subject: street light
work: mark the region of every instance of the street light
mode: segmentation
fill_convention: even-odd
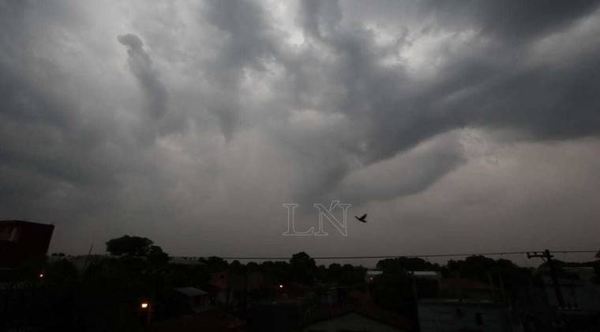
[[[141,321],[141,324],[145,327],[149,327],[150,325],[152,314],[153,309],[150,305],[149,301],[142,301],[141,303],[140,301],[140,306],[139,317]]]

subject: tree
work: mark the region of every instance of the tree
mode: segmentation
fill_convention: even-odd
[[[89,321],[90,325],[83,329],[76,330],[97,331],[135,331],[139,326],[138,318],[135,311],[130,309],[138,307],[141,298],[153,300],[161,289],[156,281],[157,275],[153,270],[147,260],[128,255],[118,259],[94,259],[83,273],[80,305],[82,312],[82,317],[94,317]]]
[[[337,263],[333,263],[329,265],[328,272],[328,277],[329,281],[334,281],[339,282],[342,276],[342,266]]]
[[[317,267],[314,259],[304,252],[300,252],[293,255],[290,262],[292,277],[296,279],[296,281],[306,284],[313,284],[315,280],[316,272]]]
[[[529,283],[531,276],[530,271],[526,268],[519,267],[509,260],[503,259],[496,260],[484,256],[477,255],[468,257],[464,260],[449,260],[443,271],[445,277],[459,277],[472,279],[480,281],[484,283],[493,283],[490,285],[497,288],[502,287],[511,300],[516,301],[520,288]]]
[[[416,304],[412,287],[412,281],[407,273],[399,269],[383,271],[382,274],[375,277],[370,285],[371,292],[374,302],[381,306],[382,308],[411,316],[416,314],[415,312]]]
[[[168,254],[164,252],[160,246],[152,245],[151,245],[148,252],[147,257],[148,261],[155,264],[165,264],[168,262],[169,258]]]
[[[153,241],[145,237],[131,236],[126,235],[119,238],[112,239],[106,242],[106,250],[112,255],[120,255],[143,256],[147,256],[153,243]]]
[[[355,285],[359,284],[364,283],[366,271],[366,268],[359,266],[354,266],[349,264],[345,264],[341,269],[341,274],[339,282],[344,285]]]
[[[291,268],[289,263],[284,261],[278,261],[274,262],[270,261],[266,261],[261,264],[261,269],[265,276],[268,280],[267,283],[273,284],[286,283],[290,280],[291,272]]]
[[[461,277],[478,280],[484,282],[488,282],[488,274],[495,270],[497,263],[494,259],[479,255],[468,256],[465,260],[448,260],[447,267],[451,274],[459,275]]]
[[[396,271],[435,271],[439,270],[439,266],[436,264],[432,264],[420,258],[408,257],[399,257],[397,258],[380,260],[377,264],[377,268],[383,271],[387,271],[391,272]]]
[[[205,264],[210,272],[212,273],[216,272],[220,272],[228,269],[229,263],[225,260],[219,257],[215,256],[211,256],[207,258],[209,259],[203,258],[199,258],[199,261]]]

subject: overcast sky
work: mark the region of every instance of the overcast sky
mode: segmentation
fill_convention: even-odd
[[[302,250],[314,256],[388,255],[554,249],[600,249],[600,156],[600,10],[597,1],[297,1],[0,1],[0,219],[22,219],[56,225],[50,252],[83,253],[95,242],[95,252],[103,252],[106,240],[125,234],[149,237],[172,255],[286,256]],[[349,218],[347,238],[325,223],[326,237],[286,237],[287,211],[282,204],[297,203],[296,226],[299,232],[319,223],[314,203],[328,205],[333,198],[352,205],[349,216],[369,213],[367,225]]]

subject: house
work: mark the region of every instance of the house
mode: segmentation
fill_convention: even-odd
[[[315,319],[319,314],[318,300],[313,287],[296,283],[280,283],[282,284],[273,285],[272,296],[252,304],[250,312],[251,319],[249,323],[251,331],[262,332],[275,332],[298,331],[304,326]]]
[[[250,325],[251,331],[261,332],[310,331],[411,331],[411,323],[406,317],[390,311],[384,310],[370,301],[368,294],[364,291],[359,291],[341,287],[320,287],[323,291],[320,297],[315,294],[316,289],[313,287],[291,283],[281,285],[279,297],[252,305]]]
[[[155,322],[147,329],[151,332],[168,332],[191,331],[229,332],[241,332],[248,331],[245,322],[234,316],[212,310],[193,315],[189,315]]]
[[[380,270],[367,270],[366,274],[365,275],[365,280],[367,283],[371,283],[375,277],[380,275],[384,272]]]
[[[493,300],[493,288],[489,285],[475,280],[464,278],[444,278],[439,281],[440,296],[446,298],[464,299],[466,298],[470,299]]]
[[[254,304],[250,312],[251,312],[249,323],[250,331],[259,332],[283,332],[293,330],[297,330],[301,325],[302,316],[303,309],[300,303],[292,301],[275,301],[271,302],[263,302]]]
[[[418,301],[418,319],[421,332],[427,332],[476,331],[495,332],[506,332],[511,331],[511,326],[507,310],[504,305],[487,300],[465,299],[447,299],[423,299]]]
[[[210,303],[208,293],[202,290],[192,287],[182,287],[180,288],[174,288],[175,292],[178,296],[180,303],[184,304],[186,311],[190,312],[189,311],[197,313],[207,310],[210,306]]]
[[[308,324],[303,326],[302,331],[308,332],[327,331],[372,331],[376,332],[409,331],[413,331],[412,324],[408,318],[395,312],[383,309],[371,301],[367,292],[363,291],[353,290],[348,292],[348,303],[337,303],[332,306],[321,307],[319,311]]]
[[[411,271],[409,274],[414,277],[420,279],[424,279],[437,281],[440,279],[440,275],[438,272],[432,271]]]
[[[574,309],[582,312],[595,313],[600,313],[600,285],[592,282],[594,275],[594,271],[592,267],[570,267],[563,270],[570,274],[571,278],[563,277],[558,277],[557,279],[560,291],[563,298],[566,309]],[[556,295],[554,283],[550,276],[544,275],[541,279],[541,284],[544,290],[546,296],[546,300],[549,305],[555,309],[559,308],[559,304]]]
[[[297,283],[284,283],[276,285],[275,289],[277,292],[276,297],[279,299],[291,300],[292,299],[301,300],[306,298],[315,294],[315,287],[301,284]]]
[[[348,298],[348,289],[345,287],[333,286],[324,287],[322,294],[319,297],[319,302],[323,304],[334,305],[346,302]]]
[[[2,220],[0,223],[0,268],[5,269],[11,269],[45,258],[50,242],[55,225],[44,224],[18,220]]]
[[[439,273],[434,271],[412,271],[408,273],[412,276],[411,277],[413,284],[413,290],[417,298],[430,298],[435,297],[439,294],[440,290],[441,282],[441,277]]]
[[[247,273],[247,290],[249,291],[253,291],[262,289],[266,287],[266,283],[265,276],[260,272],[256,271],[252,271]]]
[[[227,271],[219,271],[221,272],[212,273],[211,278],[209,282],[211,289],[210,291],[213,304],[224,304],[229,303],[232,299],[232,295],[229,288],[228,281],[228,275]]]
[[[332,332],[345,331],[349,332],[354,331],[387,332],[392,332],[405,331],[370,318],[354,311],[341,316],[335,317],[306,326],[302,331],[307,332]]]
[[[266,301],[254,304],[251,310],[250,330],[257,332],[276,332],[297,331],[303,326],[312,321],[318,313],[318,309],[313,301],[299,298],[293,298],[285,299],[284,298],[271,301]]]
[[[364,301],[359,301],[353,310],[355,312],[370,319],[387,325],[394,328],[398,331],[414,331],[414,325],[407,316],[398,314],[397,312],[386,310],[374,303],[367,297],[363,297]]]
[[[497,303],[494,294],[494,290],[490,285],[476,280],[465,278],[438,278],[439,290],[436,295],[428,298],[418,297],[417,308],[419,326],[421,332],[470,331],[503,332],[512,331],[514,325],[518,325],[505,303]],[[426,295],[421,289],[420,294]],[[432,276],[431,280],[436,280]]]
[[[595,274],[592,267],[563,267],[556,279],[558,288],[547,271],[541,270],[530,287],[524,288],[519,295],[520,299],[519,303],[522,313],[523,324],[531,330],[556,331],[600,331],[600,285],[594,282]],[[559,295],[563,301],[563,307],[559,303]]]

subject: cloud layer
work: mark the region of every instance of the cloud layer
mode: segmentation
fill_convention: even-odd
[[[148,236],[175,254],[255,255],[303,250],[311,253],[331,255],[360,246],[372,247],[373,254],[480,248],[494,250],[527,246],[589,246],[597,244],[588,234],[598,213],[593,197],[600,184],[595,180],[599,165],[591,156],[600,151],[600,9],[597,1],[412,2],[314,1],[285,2],[219,1],[149,4],[141,1],[72,4],[60,0],[39,2],[0,2],[0,217],[57,223],[53,249],[83,253],[89,244],[126,233]],[[352,204],[355,215],[367,210],[377,219],[367,230],[351,224],[348,237],[290,239],[280,236],[287,228],[283,203],[300,203],[299,226],[307,228],[317,220],[312,204],[338,198]],[[542,219],[550,223],[534,243],[525,239],[537,233]],[[572,232],[558,239],[566,224]],[[561,208],[543,209],[548,203]]]

